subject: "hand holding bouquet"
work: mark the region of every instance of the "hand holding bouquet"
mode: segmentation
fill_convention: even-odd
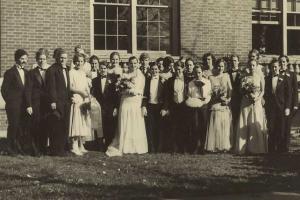
[[[254,84],[254,82],[252,78],[250,77],[245,77],[242,81],[241,90],[242,88],[242,93],[245,97],[254,102],[255,102],[259,95],[260,88]]]

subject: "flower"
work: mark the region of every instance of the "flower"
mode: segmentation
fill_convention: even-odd
[[[251,100],[254,100],[256,96],[260,89],[260,88],[255,85],[254,82],[254,81],[252,77],[245,77],[242,81],[241,85],[242,93],[243,95]]]
[[[215,85],[212,89],[212,97],[215,101],[219,102],[217,101],[221,101],[222,102],[227,93],[227,91],[225,87],[219,85]]]

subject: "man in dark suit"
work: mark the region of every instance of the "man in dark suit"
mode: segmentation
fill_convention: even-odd
[[[47,153],[48,127],[47,117],[50,111],[50,107],[49,96],[46,89],[45,78],[45,74],[48,67],[47,60],[49,54],[47,50],[42,48],[37,51],[36,55],[37,67],[33,69],[29,72],[29,79],[25,87],[26,102],[27,112],[32,116],[31,123],[31,132],[34,144],[35,149],[34,153],[38,155]]]
[[[163,96],[163,83],[160,76],[159,75],[159,69],[157,65],[153,64],[150,68],[151,73],[151,77],[146,78],[144,92],[144,96],[143,103],[142,107],[144,115],[146,116],[145,120],[146,124],[146,129],[148,144],[148,152],[154,152],[154,153],[158,152],[159,142],[159,138],[160,134],[159,133],[160,129],[161,117],[160,113],[162,108]]]
[[[280,73],[285,76],[289,84],[289,91],[291,95],[290,114],[291,115],[286,116],[285,119],[285,136],[286,136],[284,140],[285,140],[285,145],[284,150],[281,151],[283,152],[287,152],[290,140],[291,125],[292,117],[294,116],[298,109],[298,90],[297,77],[295,73],[293,72],[288,71],[288,67],[289,60],[288,56],[284,55],[280,55],[278,59],[279,60],[280,68]]]
[[[187,148],[188,143],[186,135],[187,127],[186,119],[187,121],[185,100],[187,99],[187,95],[188,85],[185,80],[183,72],[184,70],[184,64],[179,61],[174,64],[175,76],[171,78],[166,82],[166,86],[164,90],[165,95],[164,100],[162,115],[163,116],[169,111],[170,115],[172,132],[169,138],[171,143],[175,142],[177,147],[176,151],[179,153],[184,153]]]
[[[279,62],[276,60],[271,63],[271,73],[266,77],[265,94],[264,98],[266,103],[265,105],[266,113],[268,121],[269,139],[269,152],[281,152],[285,151],[286,145],[286,132],[284,122],[285,124],[285,117],[288,117],[290,114],[290,108],[292,97],[291,99],[292,95],[289,91],[289,83],[284,75],[279,72],[280,68],[279,66]]]
[[[46,72],[46,87],[48,92],[51,110],[51,119],[50,126],[52,129],[50,135],[50,154],[56,156],[66,156],[66,151],[68,136],[68,129],[71,100],[70,84],[69,77],[69,72],[66,65],[67,61],[67,53],[61,49],[57,54],[56,61]]]
[[[108,75],[107,71],[107,67],[105,63],[100,63],[99,70],[100,75],[92,80],[92,87],[91,92],[94,97],[95,97],[101,106],[102,122],[104,138],[104,150],[105,152],[108,146],[112,141],[114,137],[115,132],[116,122],[115,118],[117,114],[117,110],[119,102],[119,98],[116,92],[115,82],[115,78],[112,76]]]
[[[6,71],[4,75],[4,78],[1,89],[1,93],[3,97],[6,104],[5,106],[8,122],[7,136],[8,142],[8,153],[12,154],[19,153],[24,153],[20,144],[20,138],[24,132],[25,122],[25,115],[26,111],[25,104],[25,84],[28,79],[28,72],[23,68],[26,66],[28,58],[28,53],[22,49],[18,49],[15,53],[15,60],[16,64],[11,68]]]
[[[229,75],[232,87],[232,91],[230,105],[231,110],[232,114],[232,121],[234,133],[233,139],[232,137],[231,140],[234,150],[235,139],[235,135],[237,127],[238,119],[239,121],[240,110],[242,95],[240,91],[241,83],[241,71],[239,68],[239,57],[236,55],[232,55],[230,60],[231,62],[231,66],[228,73]]]

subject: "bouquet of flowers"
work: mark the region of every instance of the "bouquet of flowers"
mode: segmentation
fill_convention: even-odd
[[[134,82],[132,78],[123,77],[121,78],[122,77],[118,78],[117,82],[116,83],[116,91],[117,91],[121,93],[127,92],[129,93],[132,88],[133,90],[134,84]]]
[[[254,84],[254,82],[252,78],[250,77],[245,77],[242,81],[241,85],[242,93],[244,96],[253,101],[257,97],[260,90],[260,88]]]
[[[89,100],[87,100],[83,102],[80,106],[81,113],[84,113],[82,114],[87,115],[90,110],[91,110],[91,101]]]
[[[221,103],[226,101],[226,98],[227,92],[226,88],[219,85],[215,85],[212,89],[212,99],[216,102],[221,102]]]

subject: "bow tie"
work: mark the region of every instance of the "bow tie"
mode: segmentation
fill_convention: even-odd
[[[107,78],[107,75],[103,75],[102,77],[101,75],[101,79]]]
[[[24,67],[22,66],[17,66],[18,69],[24,69]]]
[[[236,73],[240,70],[236,69],[238,70],[234,70],[230,71],[233,73],[237,72]]]
[[[160,77],[154,76],[156,77],[152,77],[152,79],[158,79]]]
[[[279,74],[274,74],[273,77],[278,77]]]
[[[46,71],[46,69],[41,67],[38,67],[38,69],[42,71]]]

